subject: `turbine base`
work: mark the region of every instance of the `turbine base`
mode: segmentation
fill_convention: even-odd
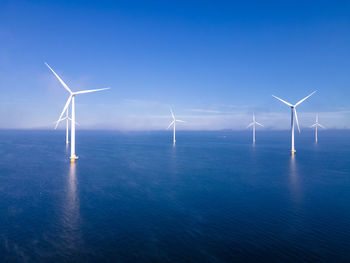
[[[75,163],[75,160],[79,158],[76,156],[73,157],[70,157],[70,161],[71,163]]]

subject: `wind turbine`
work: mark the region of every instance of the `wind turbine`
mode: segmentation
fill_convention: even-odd
[[[255,115],[253,112],[253,122],[248,125],[247,128],[251,127],[252,125],[253,127],[253,143],[255,143],[255,136],[256,124],[262,127],[264,126],[255,120]]]
[[[77,160],[79,156],[76,156],[75,151],[75,123],[76,125],[75,118],[75,96],[81,94],[88,93],[105,90],[109,89],[110,88],[97,89],[80,91],[76,92],[72,92],[71,90],[66,84],[56,73],[46,62],[45,64],[51,71],[56,77],[62,85],[69,93],[70,95],[65,105],[57,122],[55,128],[56,129],[64,113],[68,110],[68,106],[69,106],[71,102],[71,153],[70,157],[71,163],[74,163],[76,158]]]
[[[298,119],[296,108],[299,105],[303,102],[308,98],[313,95],[316,91],[315,91],[313,92],[295,104],[294,105],[286,101],[285,101],[278,97],[273,95],[272,96],[287,105],[290,106],[291,110],[291,142],[292,144],[291,149],[292,155],[294,155],[296,151],[294,145],[294,125],[295,127],[294,121],[294,117],[297,124],[297,127],[300,134],[300,129]]]
[[[315,127],[315,141],[317,144],[318,140],[318,127],[320,127],[324,129],[326,128],[318,122],[318,114],[316,114],[316,122],[310,127]]]
[[[71,121],[71,117],[70,119],[68,112],[68,107],[66,111],[66,116],[63,118],[59,120],[54,122],[56,124],[61,122],[65,120],[66,120],[66,144],[69,144],[69,121]],[[77,123],[76,121],[75,124],[79,125],[78,121]],[[57,127],[56,125],[55,130]]]
[[[176,119],[174,114],[171,108],[170,109],[170,110],[173,120],[169,125],[167,129],[169,129],[173,124],[173,143],[175,146],[176,140],[175,136],[176,122],[179,122],[184,123],[185,121],[180,120]]]
[[[57,128],[57,124],[65,120],[66,120],[66,144],[69,144],[69,120],[71,120],[71,118],[69,118],[68,113],[68,107],[66,111],[66,116],[63,118],[59,120],[54,122],[56,124],[55,129]]]

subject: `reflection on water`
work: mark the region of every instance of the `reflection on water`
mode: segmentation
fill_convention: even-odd
[[[75,249],[78,244],[81,237],[80,232],[80,209],[79,198],[77,192],[77,178],[76,171],[77,167],[76,164],[71,164],[69,167],[68,173],[66,178],[66,182],[65,197],[63,200],[62,209],[63,210],[61,215],[62,217],[63,228],[62,229],[62,237],[67,245],[69,249]]]
[[[296,159],[295,155],[291,155],[289,169],[289,187],[294,201],[297,203],[301,202],[301,197],[302,199],[301,192],[300,179],[300,175],[298,171],[298,168]]]
[[[78,215],[79,213],[79,203],[77,195],[77,185],[76,170],[76,166],[75,164],[71,164],[69,168],[68,183],[68,185],[67,190],[68,188],[67,195],[67,208],[71,215]]]
[[[175,146],[175,144],[173,144],[173,146],[170,150],[170,168],[172,172],[169,174],[172,176],[177,173],[178,166],[177,163],[177,150]]]

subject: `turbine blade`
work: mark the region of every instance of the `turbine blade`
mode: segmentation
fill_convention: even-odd
[[[316,123],[310,126],[311,127],[316,127],[318,125]]]
[[[302,103],[304,101],[315,93],[317,91],[315,91],[313,92],[301,100],[295,104],[295,107]]]
[[[173,125],[175,121],[172,121],[169,125],[167,129],[168,129]]]
[[[175,120],[175,117],[171,107],[170,106],[170,110],[173,120]]]
[[[272,95],[273,97],[279,100],[289,106],[294,106],[292,104],[286,101],[285,101],[282,99],[274,95]]]
[[[296,121],[299,133],[300,133],[300,128],[298,118],[298,116],[295,108],[293,108]]]
[[[82,91],[74,92],[75,96],[77,94],[82,94],[94,92],[105,90],[111,89],[109,88],[103,88],[101,89],[86,90]]]
[[[80,126],[81,125],[77,122],[74,123]],[[72,121],[72,119],[68,117],[68,120]]]
[[[67,119],[67,118],[70,119],[68,117],[64,117],[64,118],[58,120],[53,123],[55,123],[63,121]]]
[[[261,126],[261,127],[265,127],[260,123],[255,121],[255,123]]]
[[[250,123],[247,127],[248,128],[254,125],[254,122]]]
[[[56,72],[45,62],[45,64],[51,71],[56,77],[67,91],[71,94],[72,92],[62,79],[58,76]]]
[[[186,121],[176,119],[176,122],[186,123]]]
[[[60,116],[58,120],[62,120],[61,119],[64,113],[67,109],[71,101],[72,97],[72,95],[70,96],[69,97],[64,107]],[[58,121],[55,127],[55,129],[56,129],[58,125]]]
[[[58,121],[54,121],[53,124],[56,124],[61,122],[62,121],[64,120],[56,120]]]
[[[318,126],[324,129],[326,129],[325,126],[324,126],[320,124],[318,124]]]

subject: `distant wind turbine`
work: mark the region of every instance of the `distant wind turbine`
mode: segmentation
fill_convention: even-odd
[[[170,110],[172,117],[173,120],[169,125],[167,129],[169,129],[173,124],[173,143],[175,146],[176,140],[175,136],[176,122],[179,122],[184,123],[185,121],[180,120],[176,119],[174,114],[171,108],[170,109]]]
[[[55,122],[56,126],[55,127],[56,130],[58,124],[63,121],[66,120],[66,144],[69,144],[69,120],[71,120],[71,118],[69,118],[68,113],[68,107],[66,111],[66,116],[63,118]]]
[[[294,145],[294,125],[295,127],[294,121],[294,117],[297,124],[298,130],[300,134],[300,129],[298,119],[297,110],[296,112],[296,107],[306,100],[308,98],[313,95],[316,91],[312,92],[312,93],[296,103],[294,105],[286,101],[285,101],[278,97],[273,95],[272,96],[287,105],[290,106],[291,110],[291,134],[292,132],[291,138],[292,136],[291,141],[292,144],[291,149],[292,155],[294,155],[296,151]]]
[[[316,122],[310,127],[315,127],[315,141],[317,144],[318,140],[318,127],[320,127],[324,129],[326,128],[318,122],[318,114],[316,114]]]
[[[264,126],[255,120],[255,115],[253,112],[253,122],[248,125],[247,128],[251,127],[252,125],[253,129],[253,143],[255,143],[255,136],[256,124],[262,127]]]
[[[71,103],[71,153],[70,157],[71,163],[74,163],[76,158],[77,160],[78,158],[75,153],[75,123],[76,125],[75,118],[75,96],[81,94],[88,93],[105,90],[110,89],[110,88],[97,89],[80,91],[76,92],[72,92],[71,90],[66,84],[56,73],[46,62],[45,64],[51,71],[56,77],[62,85],[70,94],[70,95],[65,105],[57,122],[55,128],[56,129],[58,125],[61,120],[63,115],[67,110],[70,103]]]
[[[66,144],[69,144],[69,121],[71,121],[71,120],[70,116],[69,118],[68,107],[66,111],[66,116],[63,118],[59,120],[54,122],[56,124],[61,122],[65,120],[66,122]],[[79,123],[75,122],[75,124],[79,125]],[[57,127],[56,125],[55,130]]]

